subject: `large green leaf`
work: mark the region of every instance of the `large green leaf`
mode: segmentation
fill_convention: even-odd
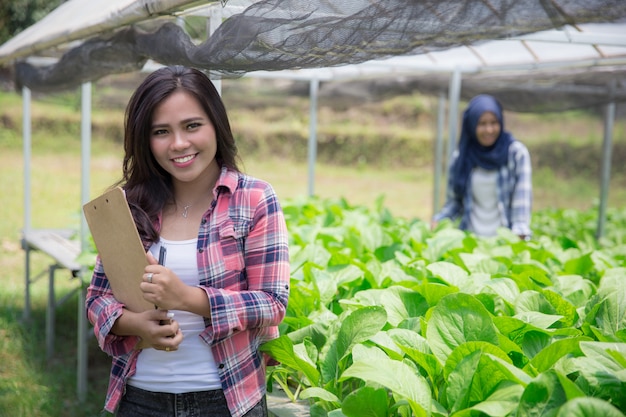
[[[417,288],[417,290],[424,298],[429,306],[433,306],[437,304],[444,296],[455,293],[459,290],[454,287],[440,283],[434,283],[426,281]]]
[[[312,269],[311,273],[312,281],[318,291],[319,296],[319,300],[325,305],[329,305],[333,301],[334,297],[337,292],[337,283],[333,276],[326,270]]]
[[[524,390],[524,386],[507,382],[502,382],[497,388],[489,397],[482,401],[467,408],[451,414],[451,417],[475,417],[477,412],[482,413],[490,417],[502,417],[511,416],[517,407],[521,396]]]
[[[548,289],[545,289],[542,294],[546,299],[554,308],[557,315],[561,315],[563,317],[560,320],[560,327],[569,327],[574,326],[578,322],[579,318],[577,311],[575,306],[562,296]]]
[[[578,257],[569,259],[565,263],[563,268],[564,272],[569,274],[588,275],[594,266],[594,264],[591,257],[591,253],[587,253]]]
[[[596,396],[612,400],[614,404],[619,405],[622,409],[626,409],[626,343],[609,343],[590,341],[580,342],[580,348],[584,356],[572,359],[573,369],[577,372],[578,376],[577,383],[581,386],[585,387],[586,391]]]
[[[508,269],[502,262],[497,261],[487,254],[477,253],[461,253],[460,256],[466,268],[472,273],[485,273],[491,275],[505,274]]]
[[[364,341],[377,333],[385,324],[387,320],[387,315],[384,308],[376,306],[371,306],[358,309],[353,312],[344,319],[342,323],[337,337],[336,344],[337,355],[340,360],[350,353],[350,349],[356,344]]]
[[[497,346],[487,342],[477,341],[470,341],[462,344],[455,348],[446,361],[444,369],[444,378],[447,378],[451,372],[455,369],[462,360],[476,351],[480,351],[483,353],[489,353],[511,363],[509,358],[505,352]]]
[[[427,340],[415,332],[403,329],[390,329],[387,333],[402,350],[406,355],[427,372],[428,376],[434,381],[438,378],[442,371],[442,366],[436,358],[431,352]]]
[[[355,391],[346,396],[342,403],[342,412],[348,417],[388,417],[388,395],[386,390],[382,388],[375,388],[366,386]]]
[[[556,417],[624,417],[623,413],[609,403],[600,399],[591,397],[587,397],[585,398],[575,398],[561,406]]]
[[[532,312],[538,312],[549,315],[556,315],[556,310],[540,291],[527,290],[520,294],[515,303],[515,312],[518,314]]]
[[[342,362],[351,352],[352,347],[368,339],[377,333],[386,323],[386,314],[384,308],[378,306],[360,307],[359,308],[341,317],[341,326],[336,336],[332,341],[327,351],[320,364],[320,368],[322,377],[324,383],[332,382],[337,379],[345,367]]]
[[[498,345],[497,330],[488,312],[482,304],[473,296],[461,293],[456,293],[443,297],[432,310],[428,324],[426,336],[431,349],[435,356],[439,359],[440,363],[445,364],[448,357],[455,348],[466,342],[473,341],[483,341]]]
[[[582,341],[587,341],[591,339],[585,337],[578,337],[574,338],[568,338],[554,341],[540,351],[532,358],[531,363],[536,369],[539,372],[544,372],[550,368],[562,357],[566,355],[575,355],[577,356],[583,354],[578,344]]]
[[[404,352],[402,350],[389,335],[386,331],[379,331],[376,335],[372,336],[369,340],[380,348],[392,359],[398,360],[402,360],[404,356]]]
[[[596,289],[593,283],[579,275],[560,275],[552,278],[554,285],[555,291],[560,294],[577,308],[579,307],[583,307],[586,303],[596,291]]]
[[[404,363],[387,358],[377,357],[376,360],[368,360],[360,359],[355,361],[349,368],[345,370],[341,376],[340,381],[343,381],[349,378],[355,378],[381,385],[389,389],[395,394],[405,398],[411,405],[412,410],[416,417],[425,417],[430,415],[431,405],[431,391],[430,387],[424,378],[411,367]]]
[[[471,353],[463,358],[449,374],[447,378],[446,395],[446,399],[448,403],[448,408],[453,412],[467,408],[470,404],[472,400],[472,390],[476,388],[473,383],[482,356],[482,352],[478,350]]]
[[[485,283],[485,285],[481,292],[496,294],[508,303],[513,304],[520,293],[519,287],[517,285],[512,279],[508,278],[494,278]]]
[[[624,285],[624,278],[626,275],[626,268],[614,268],[616,269],[607,270],[601,280],[597,295],[593,300],[594,304],[589,306],[588,314],[586,321],[594,325],[605,339],[613,341],[619,341],[618,332],[626,329],[626,285]]]
[[[363,277],[364,273],[361,269],[354,265],[344,265],[344,266],[332,272],[335,281],[338,287],[343,286],[347,286],[359,279]]]
[[[513,317],[521,320],[528,323],[545,330],[553,326],[560,320],[564,317],[560,315],[548,314],[537,311],[525,311],[514,315]]]
[[[508,359],[502,359],[502,352],[498,352],[498,357],[479,349],[473,351],[462,358],[450,373],[447,380],[448,384],[446,392],[451,411],[458,411],[485,400],[494,392],[501,383],[510,382],[522,385],[528,384],[531,380],[529,376],[511,364]]]
[[[549,417],[556,416],[559,408],[570,399],[584,396],[583,392],[571,381],[552,370],[541,374],[532,381],[526,388],[521,398],[517,413],[517,417]]]
[[[464,269],[454,263],[446,262],[435,262],[427,265],[427,268],[433,275],[439,278],[444,282],[455,287],[460,287],[465,285],[469,275]]]
[[[513,264],[510,269],[510,277],[515,280],[521,291],[532,290],[541,288],[541,286],[550,286],[552,283],[549,277],[550,272],[551,272],[547,266],[533,259],[525,259]],[[536,256],[536,250],[534,254]]]
[[[295,280],[292,279],[288,306],[288,310],[289,316],[285,319],[297,319],[301,321],[306,318],[312,313],[320,309],[319,296],[317,288],[309,288],[309,286],[301,281]]]
[[[529,331],[524,334],[523,339],[520,344],[520,346],[524,354],[527,358],[532,359],[539,353],[549,346],[554,339],[544,332],[536,331]]]
[[[446,228],[442,230],[438,230],[435,235],[428,239],[427,240],[427,246],[423,253],[424,257],[431,262],[435,262],[442,259],[445,253],[453,249],[459,248],[463,248],[463,240],[465,236],[464,232],[457,229]]]
[[[290,250],[290,261],[293,270],[294,269],[306,263],[309,263],[320,266],[326,266],[331,256],[329,252],[321,243],[313,242],[305,246],[299,251],[295,253],[293,258]]]
[[[382,289],[372,289],[360,291],[350,300],[344,300],[341,304],[356,304],[364,306],[380,306],[384,307],[387,314],[387,320],[391,325],[396,326],[401,322],[411,317],[417,317],[424,314],[428,307],[425,299],[420,293],[401,286],[394,286]]]
[[[320,377],[319,371],[308,361],[298,356],[294,350],[294,347],[291,340],[286,336],[284,335],[265,343],[260,347],[260,351],[265,352],[285,366],[289,367],[295,370],[300,371],[307,377],[310,383],[314,385],[319,383]]]
[[[303,390],[300,394],[300,399],[305,399],[316,398],[325,401],[333,403],[338,407],[341,403],[340,399],[334,394],[322,388],[318,387],[311,387]]]
[[[521,346],[524,341],[526,333],[531,332],[539,332],[543,333],[547,336],[549,336],[554,332],[552,331],[537,327],[518,318],[512,317],[494,317],[493,322],[501,333],[517,344]]]

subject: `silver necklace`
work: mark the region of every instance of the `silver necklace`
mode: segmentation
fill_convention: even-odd
[[[185,218],[189,217],[188,216],[188,210],[192,205],[193,204],[188,204],[183,207],[182,217]]]
[[[188,218],[189,212],[189,210],[193,205],[198,203],[202,201],[205,197],[203,195],[201,198],[193,202],[188,203],[188,204],[183,206],[181,215],[182,215],[183,218]]]

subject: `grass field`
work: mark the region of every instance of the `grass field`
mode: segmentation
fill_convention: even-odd
[[[19,129],[19,98],[3,96],[0,103],[5,113],[0,128],[0,185],[2,200],[0,206],[0,269],[3,273],[0,288],[0,416],[35,417],[96,416],[102,408],[108,374],[109,359],[101,353],[92,338],[89,344],[89,381],[87,402],[80,404],[76,401],[75,369],[76,365],[76,325],[77,297],[72,297],[57,313],[57,335],[56,352],[51,361],[46,361],[44,329],[47,288],[45,278],[33,285],[33,312],[31,322],[21,322],[24,303],[24,253],[20,245],[21,230],[24,225],[24,170]],[[334,164],[324,161],[315,165],[315,194],[322,198],[346,198],[351,204],[371,206],[382,195],[386,206],[397,216],[427,220],[433,213],[433,166],[424,162],[370,165],[366,163]],[[45,124],[39,125],[33,141],[32,172],[32,228],[76,228],[80,218],[80,158],[77,132],[58,131],[56,125],[46,129]],[[553,155],[554,160],[545,162],[534,168],[535,210],[548,207],[586,209],[596,203],[599,193],[596,160],[599,144],[596,136],[600,121],[590,117],[581,121],[573,115],[567,133],[574,138],[566,153],[560,156],[553,150],[541,154],[537,160]],[[308,189],[308,168],[304,158],[290,158],[278,153],[272,157],[271,147],[269,154],[244,156],[244,170],[272,183],[281,199],[306,198]],[[121,123],[119,111],[94,113],[96,136],[93,143],[90,174],[90,187],[93,198],[117,180],[120,174],[121,149],[119,143],[105,139],[108,131],[99,124],[102,119],[113,125]],[[536,120],[522,116],[513,118],[512,125],[528,137],[530,149],[548,149],[544,142],[561,143],[563,136],[537,131]],[[238,131],[262,130],[261,125],[269,116],[237,108],[234,98],[225,97],[233,103],[233,128]],[[623,164],[614,163],[609,206],[626,205],[626,175]],[[50,114],[54,109],[48,102],[34,110],[35,116],[47,119],[66,117],[76,122],[76,110]],[[60,295],[72,291],[78,284],[63,271],[58,271],[57,286]],[[32,261],[39,270],[45,268],[51,260],[38,253]],[[616,142],[622,147],[625,141],[622,126],[617,132]],[[585,159],[590,166],[583,168],[574,168]],[[307,146],[300,142],[289,145],[293,147]],[[554,120],[548,120],[543,126],[554,124]]]

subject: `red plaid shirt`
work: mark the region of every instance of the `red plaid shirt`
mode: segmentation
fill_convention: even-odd
[[[201,287],[206,291],[211,307],[211,318],[206,320],[206,328],[200,336],[211,348],[218,368],[224,393],[233,417],[240,417],[260,401],[265,394],[265,366],[267,358],[257,351],[262,343],[278,336],[278,326],[284,317],[288,300],[290,272],[287,229],[281,207],[271,186],[263,181],[223,168],[214,190],[213,204],[205,213],[198,232],[197,262]],[[114,413],[123,395],[127,378],[134,374],[139,350],[133,350],[139,338],[117,336],[110,333],[113,324],[122,313],[123,306],[114,297],[98,256],[86,299],[88,319],[94,326],[94,332],[102,350],[113,357],[109,385],[104,409]]]

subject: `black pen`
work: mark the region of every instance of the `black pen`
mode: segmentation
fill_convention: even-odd
[[[164,265],[167,251],[166,247],[162,245],[160,248],[159,255],[159,259],[158,261],[159,265]],[[169,312],[168,311],[169,322],[171,325],[171,319],[173,318],[174,314],[175,313]],[[167,324],[167,321],[161,319],[160,324],[161,325]],[[158,308],[155,304],[155,309]]]
[[[160,248],[158,261],[159,265],[164,265],[166,255],[167,251],[166,247],[162,245]]]
[[[165,246],[160,247],[158,263],[163,266],[164,265],[166,256],[167,250]],[[175,315],[169,311],[168,315],[170,324],[171,324],[171,318]],[[167,324],[167,320],[162,320],[161,319],[160,324],[161,325]],[[159,308],[155,304],[155,309]]]
[[[160,248],[159,253],[159,257],[158,261],[159,265],[164,265],[167,250],[165,246],[161,245]],[[164,322],[165,321],[161,320],[160,325],[164,324]],[[157,305],[155,305],[155,309],[158,309]]]

